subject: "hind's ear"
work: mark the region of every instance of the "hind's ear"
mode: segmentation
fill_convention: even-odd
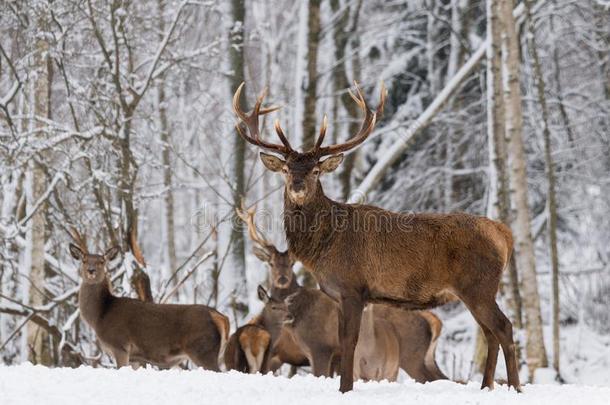
[[[104,257],[106,261],[111,261],[116,258],[120,251],[120,248],[117,246],[113,246],[104,253]]]
[[[77,246],[71,243],[69,245],[69,251],[72,257],[77,260],[81,261],[84,255],[83,251]]]
[[[258,296],[261,301],[265,303],[265,304],[269,302],[270,298],[266,290],[262,285],[258,285],[257,290]]]
[[[254,255],[260,260],[264,262],[268,262],[271,260],[271,256],[268,250],[255,246],[253,250]]]

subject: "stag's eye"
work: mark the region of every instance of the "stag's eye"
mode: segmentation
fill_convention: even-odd
[[[317,167],[314,167],[312,171],[312,174],[316,176],[319,175],[320,171],[321,170]]]
[[[285,166],[283,167],[282,168],[282,172],[285,174],[289,173],[288,172],[288,168]]]

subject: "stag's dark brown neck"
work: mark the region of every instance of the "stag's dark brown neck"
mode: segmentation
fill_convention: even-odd
[[[103,317],[110,303],[114,297],[111,293],[107,279],[104,282],[96,284],[88,284],[84,282],[82,284],[79,293],[79,306],[82,318],[94,329],[96,329],[100,321]]]
[[[286,192],[284,198],[284,223],[289,250],[310,270],[315,270],[315,264],[319,258],[325,255],[329,247],[329,243],[332,239],[332,235],[335,230],[333,226],[333,220],[336,216],[338,210],[342,210],[345,206],[331,200],[324,193],[321,184],[318,180],[314,196],[307,202],[300,206],[292,202]]]

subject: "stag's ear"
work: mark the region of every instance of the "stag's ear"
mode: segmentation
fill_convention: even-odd
[[[260,157],[265,167],[270,171],[277,172],[281,171],[284,166],[286,162],[280,158],[276,156],[262,152],[260,152]]]
[[[258,285],[257,290],[258,296],[261,301],[265,303],[265,304],[269,302],[270,298],[267,292],[263,286],[262,285]]]
[[[253,250],[254,255],[260,260],[264,262],[269,262],[271,258],[270,254],[266,249],[255,246]]]
[[[77,246],[71,243],[69,245],[69,251],[72,257],[77,260],[82,260],[82,259],[84,255],[83,251]]]
[[[343,154],[338,154],[333,156],[332,156],[319,163],[319,167],[322,172],[328,173],[333,171],[338,168],[338,167],[341,163],[342,162],[344,157]]]
[[[116,258],[120,251],[120,248],[117,246],[113,246],[104,253],[104,259],[107,261],[111,261]]]

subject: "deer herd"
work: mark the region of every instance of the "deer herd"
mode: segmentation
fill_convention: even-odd
[[[402,214],[363,204],[347,204],[335,201],[325,195],[320,177],[337,169],[343,160],[343,154],[363,143],[371,133],[384,108],[386,90],[382,85],[379,106],[374,110],[369,108],[360,89],[349,93],[365,115],[360,131],[345,143],[323,146],[328,123],[324,116],[316,143],[311,150],[301,152],[293,149],[276,119],[275,130],[281,143],[272,143],[261,139],[259,117],[279,109],[263,106],[265,92],[258,98],[250,114],[239,108],[243,83],[234,94],[233,109],[239,120],[236,131],[245,141],[270,153],[261,152],[260,157],[266,169],[282,174],[285,182],[283,220],[288,249],[281,252],[257,230],[254,207],[237,209],[237,214],[246,224],[256,258],[268,264],[270,288],[258,287],[258,296],[264,303],[264,310],[229,336],[230,324],[228,318],[213,308],[202,305],[157,304],[113,295],[107,273],[108,263],[120,253],[114,246],[101,255],[89,253],[84,238],[75,230],[69,252],[80,263],[81,284],[79,298],[80,315],[95,332],[103,349],[114,358],[117,367],[147,363],[163,368],[174,367],[188,358],[196,366],[218,371],[223,362],[226,369],[250,373],[276,372],[283,364],[299,367],[308,365],[316,376],[340,375],[340,392],[352,391],[354,379],[395,381],[400,368],[416,381],[424,382],[447,378],[435,363],[435,350],[443,323],[429,309],[454,300],[461,300],[481,327],[487,342],[487,356],[482,386],[492,389],[499,348],[503,349],[509,386],[519,391],[520,385],[511,323],[496,304],[495,298],[503,270],[509,261],[513,246],[511,231],[504,225],[486,218],[462,213],[440,214]],[[314,278],[320,289],[300,286],[293,268],[299,261]]]

